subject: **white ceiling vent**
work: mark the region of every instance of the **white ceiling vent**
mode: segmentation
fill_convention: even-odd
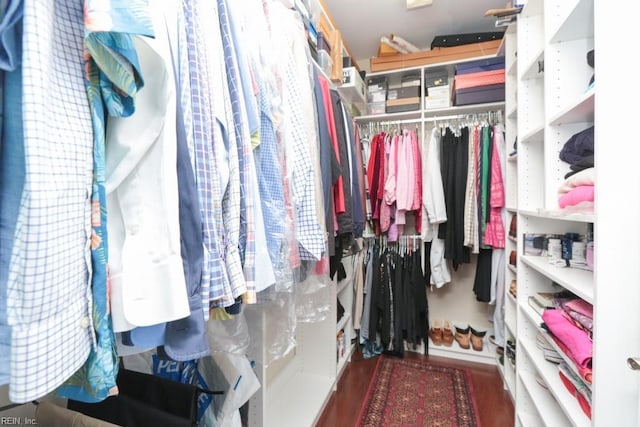
[[[406,0],[406,8],[409,9],[413,9],[421,7],[428,6],[432,5],[433,0]]]

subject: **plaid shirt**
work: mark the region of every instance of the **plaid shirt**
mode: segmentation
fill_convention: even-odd
[[[227,273],[223,260],[223,251],[221,241],[223,234],[222,203],[222,194],[213,149],[213,117],[208,64],[206,59],[205,38],[202,29],[211,23],[200,21],[205,14],[199,12],[200,0],[183,0],[184,31],[181,30],[179,42],[181,55],[187,54],[189,69],[180,68],[181,93],[180,97],[185,116],[185,125],[188,142],[193,141],[193,159],[196,182],[200,199],[203,225],[203,243],[205,247],[201,292],[205,319],[208,319],[209,311],[210,293],[222,296],[222,289],[229,286]],[[192,130],[192,139],[188,136]]]
[[[0,385],[10,383],[11,328],[7,324],[6,299],[7,291],[7,282],[15,229],[24,182],[25,168],[22,108],[6,108],[13,105],[22,105],[22,72],[21,63],[22,41],[21,33],[23,10],[23,1],[13,1],[6,6],[0,28],[4,40],[3,49],[4,54],[0,61],[0,94],[3,100],[0,104],[0,154]]]
[[[295,229],[300,252],[300,259],[319,261],[325,249],[325,234],[317,216],[315,177],[308,141],[309,136],[301,112],[305,110],[301,100],[312,102],[310,84],[305,51],[306,43],[302,24],[294,14],[277,2],[273,11],[272,22],[279,22],[278,28],[271,27],[282,42],[276,44],[284,50],[286,61],[283,65],[284,79],[283,89],[284,127],[284,138],[287,168],[290,173],[290,180]]]
[[[255,282],[255,231],[254,194],[252,190],[252,177],[255,173],[248,113],[242,82],[250,78],[246,62],[237,52],[237,41],[232,20],[224,0],[218,0],[220,24],[227,75],[227,80],[233,115],[233,121],[236,137],[236,146],[239,165],[240,201],[240,222],[239,240],[241,251],[246,292],[243,299],[245,303],[256,303]]]
[[[477,197],[477,181],[478,139],[478,127],[474,126],[473,130],[469,132],[471,140],[469,142],[468,169],[465,200],[464,229],[464,245],[470,247],[473,253],[479,253],[478,221],[477,210],[478,206]]]
[[[217,4],[198,0],[203,12],[198,16],[212,18],[219,25],[212,25],[208,18],[202,28],[207,42],[205,46],[209,69],[210,85],[209,99],[212,103],[214,123],[214,153],[223,196],[222,205],[223,228],[222,233],[222,247],[224,251],[224,262],[229,280],[222,287],[213,282],[210,294],[211,306],[220,306],[224,307],[234,304],[236,298],[245,293],[247,289],[241,262],[239,246],[240,228],[240,168],[237,147],[237,135],[235,130],[232,103],[237,100],[232,99],[229,89],[223,47],[223,37],[220,26],[219,10]]]
[[[26,174],[22,202],[18,217],[7,287],[7,321],[12,326],[10,400],[20,403],[40,398],[58,387],[84,364],[90,352],[92,341],[91,314],[91,200],[93,176],[93,133],[90,109],[84,84],[83,53],[84,26],[82,1],[64,1],[26,0],[24,5],[23,64],[23,119]]]
[[[120,1],[111,5],[109,19],[105,19],[104,10],[95,7],[94,0],[88,0],[85,4],[85,25],[87,25],[85,41],[86,51],[85,59],[86,85],[92,115],[94,134],[94,179],[92,221],[94,235],[92,239],[92,256],[93,272],[92,281],[93,303],[93,325],[97,333],[97,346],[92,350],[86,363],[58,391],[58,396],[89,402],[100,401],[117,392],[116,380],[118,368],[115,340],[109,307],[107,281],[107,213],[105,184],[106,178],[106,161],[105,142],[106,126],[105,113],[112,117],[126,117],[134,114],[134,98],[143,85],[142,74],[133,40],[134,34],[153,36],[153,24],[145,1]],[[118,11],[118,16],[112,16],[114,11]]]

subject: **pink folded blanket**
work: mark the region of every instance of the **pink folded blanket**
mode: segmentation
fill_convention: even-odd
[[[558,199],[559,207],[564,208],[568,206],[573,206],[578,204],[582,202],[594,202],[594,185],[581,185],[574,188],[565,193],[560,195]]]
[[[591,368],[592,357],[593,353],[593,343],[585,331],[578,327],[562,315],[562,310],[548,309],[543,312],[542,319],[549,330],[559,341],[563,343],[568,352],[568,356],[572,359],[577,366],[584,368]]]

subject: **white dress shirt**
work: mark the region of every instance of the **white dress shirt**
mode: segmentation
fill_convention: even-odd
[[[186,317],[190,314],[180,248],[177,171],[176,160],[177,147],[176,134],[176,90],[167,27],[176,29],[178,25],[166,26],[161,8],[153,7],[155,38],[136,37],[135,43],[145,84],[136,97],[136,111],[132,116],[125,118],[109,118],[107,125],[106,156],[106,189],[108,196],[108,229],[110,256],[112,321],[116,332],[128,331],[138,326],[150,326]]]

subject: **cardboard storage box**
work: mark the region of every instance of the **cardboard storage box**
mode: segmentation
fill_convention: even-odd
[[[427,93],[424,99],[424,110],[443,108],[447,108],[451,106],[451,102],[450,85],[444,85],[442,86],[435,86],[427,88]]]
[[[454,92],[454,105],[456,106],[494,102],[505,101],[505,84],[498,84],[496,85],[479,86],[456,90]]]
[[[402,112],[419,110],[420,106],[420,97],[414,97],[410,98],[404,98],[389,100],[386,101],[386,112],[389,113]]]
[[[454,90],[462,89],[479,86],[483,86],[501,84],[505,84],[505,69],[498,69],[500,70],[487,71],[465,74],[455,76],[454,81]]]
[[[480,72],[497,70],[501,69],[505,69],[505,61],[504,57],[496,57],[494,58],[490,58],[479,60],[472,61],[456,64],[455,69],[456,75],[461,74],[466,74]]]
[[[428,88],[432,87],[448,85],[449,83],[449,71],[445,68],[430,68],[425,70],[425,86]]]
[[[426,65],[457,61],[483,56],[496,55],[502,40],[491,40],[493,41],[482,42],[446,48],[436,48],[428,51],[405,54],[390,55],[381,57],[371,58],[370,63],[371,72],[385,71]]]
[[[387,94],[386,90],[375,90],[373,91],[368,91],[367,94],[367,102],[370,103],[384,102],[386,99]]]
[[[366,89],[364,83],[360,74],[355,67],[343,68],[343,75],[342,84],[337,89],[343,99],[349,103],[356,103],[363,104],[367,102],[366,97],[367,99]]]
[[[387,78],[384,76],[376,76],[372,77],[367,77],[367,90],[370,92],[378,90],[387,91],[388,85]]]
[[[420,97],[421,93],[420,86],[412,86],[408,87],[402,87],[394,89],[389,89],[387,92],[387,100],[391,100],[409,98],[413,98]]]
[[[405,75],[401,77],[401,87],[405,88],[406,87],[421,86],[421,78],[420,74],[411,74],[409,75]]]

